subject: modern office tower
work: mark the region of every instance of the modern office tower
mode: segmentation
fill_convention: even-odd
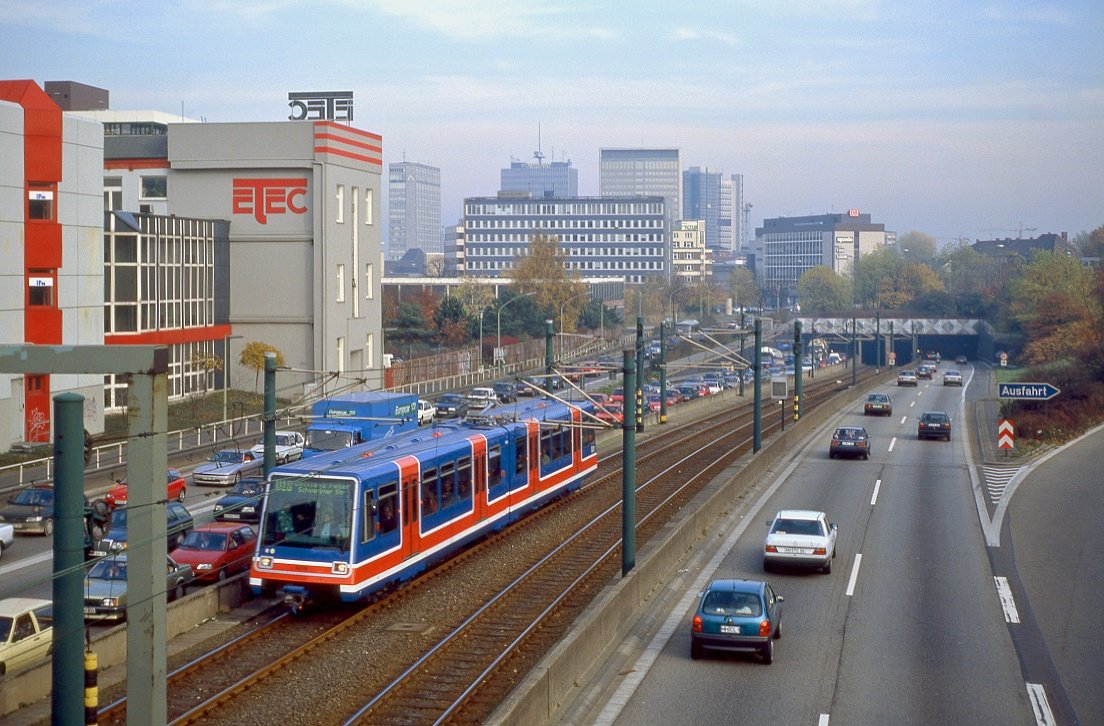
[[[721,205],[721,174],[705,168],[694,166],[683,172],[683,200],[682,207],[683,219],[692,220],[701,220],[705,221],[706,247],[715,250],[720,247],[720,226],[719,222]]]
[[[600,150],[600,197],[648,196],[661,196],[665,199],[667,215],[672,219],[682,219],[682,179],[680,149],[605,148]]]
[[[733,253],[745,253],[747,249],[747,230],[745,225],[744,204],[744,193],[743,174],[733,174],[726,178],[722,178],[720,184],[719,245],[721,249]]]
[[[441,252],[441,218],[440,169],[429,165],[406,161],[389,164],[388,259],[399,260],[408,249],[420,249],[426,252]]]
[[[543,163],[543,156],[538,156],[538,163],[531,163],[512,161],[509,168],[502,169],[500,173],[500,193],[511,194],[527,194],[534,198],[565,198],[578,196],[578,170],[572,167],[570,160],[566,161]]]

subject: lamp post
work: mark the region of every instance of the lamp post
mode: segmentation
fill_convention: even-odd
[[[589,296],[589,289],[571,296],[560,305],[560,358],[563,358],[564,337],[565,333],[564,316],[564,312],[566,307],[571,301],[584,295]]]
[[[223,360],[223,374],[224,378],[223,395],[223,411],[222,420],[226,422],[228,413],[228,393],[230,373],[229,368],[229,351],[230,341],[234,339],[240,339],[245,336],[232,335],[225,336]]]
[[[536,294],[536,291],[521,294],[502,304],[497,311],[497,327],[496,346],[495,355],[497,364],[497,356],[501,348],[501,319],[502,311],[510,304],[523,298],[532,296]]]
[[[487,310],[492,308],[488,305],[481,309],[479,323],[479,350],[478,354],[479,360],[479,364],[478,368],[481,373],[484,367],[483,356],[483,316]]]

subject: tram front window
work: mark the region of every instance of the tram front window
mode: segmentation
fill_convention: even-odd
[[[352,511],[351,507],[353,486],[351,482],[324,480],[276,479],[271,483],[262,535],[262,545],[276,545],[306,548],[336,548],[343,551],[348,551],[352,524]]]

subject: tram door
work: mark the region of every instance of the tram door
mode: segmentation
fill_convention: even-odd
[[[420,549],[418,494],[419,490],[419,472],[416,459],[412,464],[405,461],[400,463],[401,477],[401,515],[402,537],[402,553],[405,558],[417,553]]]
[[[473,480],[472,493],[474,510],[476,521],[481,521],[486,518],[488,497],[487,484],[487,441],[485,437],[472,438],[472,472]]]

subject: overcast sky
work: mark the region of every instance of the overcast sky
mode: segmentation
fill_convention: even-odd
[[[589,0],[0,0],[0,77],[77,81],[108,89],[113,110],[152,109],[215,121],[285,121],[288,91],[353,90],[357,127],[383,134],[385,164],[406,158],[442,169],[442,222],[457,220],[464,196],[493,195],[510,159],[530,160],[540,138],[545,158],[571,161],[579,170],[580,194],[597,195],[600,147],[679,147],[685,165],[743,174],[753,227],[765,218],[859,209],[898,234],[918,230],[945,241],[1088,230],[1104,224],[1104,8],[1102,0],[980,2],[861,0],[645,0],[635,3]]]

